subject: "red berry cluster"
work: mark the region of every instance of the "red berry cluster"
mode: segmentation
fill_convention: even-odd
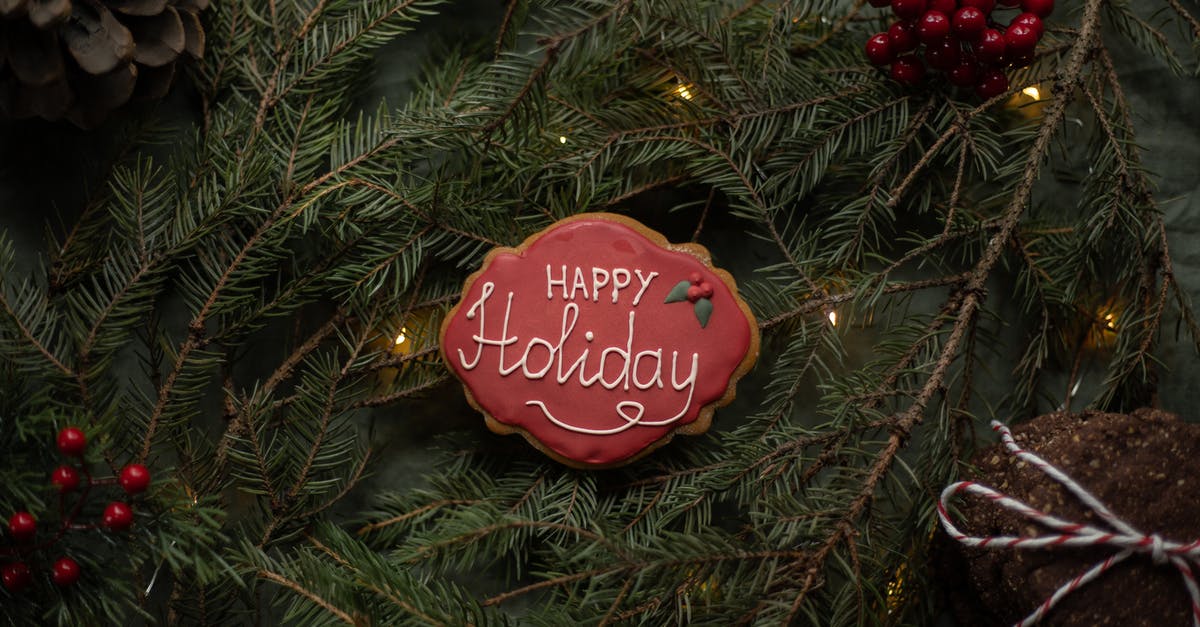
[[[37,533],[37,522],[32,514],[26,511],[17,511],[8,520],[8,534],[15,547],[0,547],[0,554],[19,558],[0,567],[0,584],[11,592],[18,592],[29,586],[33,579],[32,570],[24,558],[33,551],[51,546],[59,541],[67,531],[96,528],[97,524],[81,524],[76,521],[93,486],[119,484],[126,494],[133,495],[143,492],[150,486],[151,475],[144,465],[135,463],[125,466],[116,478],[92,478],[82,459],[87,447],[87,437],[78,427],[66,427],[57,434],[57,446],[61,454],[73,459],[73,463],[60,465],[51,472],[50,481],[58,490],[61,521],[54,535],[40,544],[34,544]],[[134,522],[132,508],[124,501],[112,501],[104,509],[99,526],[110,531],[128,530]],[[79,564],[71,557],[63,556],[53,563],[50,574],[53,582],[61,587],[72,586],[82,573]],[[82,491],[72,507],[68,510],[66,501],[69,494],[78,490]]]
[[[687,289],[686,297],[688,301],[694,303],[702,299],[711,298],[714,293],[714,289],[710,283],[703,281],[703,277],[697,272],[692,272],[689,277],[689,282],[691,285]]]
[[[871,37],[865,47],[866,56],[874,65],[890,65],[890,78],[905,85],[917,85],[925,78],[926,66],[944,72],[951,83],[961,87],[973,87],[981,98],[991,98],[1008,91],[1009,81],[1003,70],[1007,67],[1021,68],[1033,63],[1035,49],[1044,32],[1043,19],[1052,13],[1055,0],[868,0],[873,7],[890,7],[899,19],[886,30]],[[991,19],[997,3],[1009,8],[1019,7],[1021,12],[1005,27]],[[917,50],[923,43],[924,47],[920,55]]]

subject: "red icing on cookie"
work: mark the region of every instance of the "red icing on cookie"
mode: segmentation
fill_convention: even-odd
[[[624,464],[667,442],[675,431],[698,434],[708,428],[713,409],[733,399],[734,384],[752,365],[758,351],[758,330],[752,314],[738,296],[728,273],[709,267],[707,251],[696,245],[671,245],[660,235],[630,219],[609,214],[588,214],[560,221],[530,238],[518,249],[500,248],[490,253],[481,270],[467,280],[464,295],[442,325],[442,357],[463,383],[473,404],[485,414],[492,429],[502,433],[519,432],[560,461],[575,466],[602,467]],[[697,275],[711,291],[710,297],[689,301],[687,293]]]

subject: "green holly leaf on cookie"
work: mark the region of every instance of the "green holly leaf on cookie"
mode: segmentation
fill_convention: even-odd
[[[710,299],[706,298],[701,298],[694,303],[694,312],[702,328],[706,327],[713,311],[713,305]]]
[[[687,293],[691,283],[687,280],[683,280],[676,285],[668,294],[664,302],[665,303],[671,303],[683,301],[687,299]]]

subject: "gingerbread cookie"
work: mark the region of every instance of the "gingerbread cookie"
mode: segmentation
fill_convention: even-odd
[[[669,441],[675,433],[698,434],[708,430],[714,410],[734,399],[736,382],[753,366],[759,351],[758,325],[728,272],[712,267],[707,249],[695,244],[670,244],[664,237],[632,219],[613,214],[595,213],[567,218],[528,238],[518,247],[491,250],[481,269],[466,280],[462,300],[450,311],[441,328],[441,357],[463,384],[470,403],[485,415],[488,426],[500,434],[519,433],[535,446],[562,463],[579,468],[601,468],[627,464]]]
[[[1191,543],[1200,537],[1200,507],[1195,498],[1197,476],[1200,472],[1200,427],[1158,410],[1142,409],[1127,415],[1094,411],[1046,414],[1013,428],[1014,443],[1046,460],[1087,491],[1122,523],[1114,523],[1065,487],[1066,483],[997,444],[979,452],[973,460],[973,479],[1038,511],[1061,519],[1066,526],[1049,526],[1042,515],[1023,513],[997,503],[998,498],[963,492],[953,500],[952,522],[962,534],[992,539],[978,547],[953,538],[941,524],[934,543],[933,566],[960,624],[985,627],[1017,624],[1061,594],[1040,624],[1071,627],[1110,625],[1188,625],[1193,612],[1186,579],[1174,563],[1156,564],[1152,546],[1138,547],[1084,585],[1071,585],[1072,580],[1128,548],[1119,539],[1122,524],[1146,534],[1157,534],[1169,555],[1173,543]],[[1031,538],[1060,536],[1086,540],[1073,544],[1060,540],[1030,547]],[[1094,526],[1106,535],[1094,537],[1082,525]],[[1014,543],[996,537],[1020,538]]]

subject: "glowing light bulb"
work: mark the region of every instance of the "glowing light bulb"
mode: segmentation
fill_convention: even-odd
[[[565,136],[560,136],[559,138],[559,142],[562,144],[566,144],[567,142],[567,137]]]
[[[394,341],[394,345],[398,346],[406,342],[408,339],[407,335],[409,332],[406,328],[402,327],[401,331],[396,337]]]
[[[681,84],[675,89],[675,93],[680,97],[686,100],[692,100],[694,96],[686,84]]]
[[[1115,319],[1114,314],[1110,313],[1105,315],[1103,319],[1107,328],[1111,330],[1116,330]]]
[[[827,313],[827,317],[831,324],[836,327],[838,318],[836,311],[830,311]]]
[[[1025,95],[1029,97],[1033,100],[1040,100],[1040,89],[1036,86],[1030,86],[1023,89],[1022,92]]]

